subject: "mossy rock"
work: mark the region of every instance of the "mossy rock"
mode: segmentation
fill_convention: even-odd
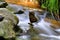
[[[6,8],[6,6],[9,5],[5,2],[0,2],[0,8]]]
[[[7,38],[15,37],[16,34],[13,29],[14,28],[14,24],[15,26],[18,22],[18,19],[14,14],[9,11],[7,10],[9,9],[4,8],[0,8],[0,36],[4,36],[2,37]]]

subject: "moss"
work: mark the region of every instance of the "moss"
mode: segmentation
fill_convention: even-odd
[[[0,30],[0,36],[3,36],[5,38],[11,38],[16,36],[16,34],[14,30],[13,31],[14,25],[16,25],[18,22],[18,18],[12,13],[6,9],[4,8],[0,8],[0,15],[4,17],[4,18],[0,23],[0,28],[1,32]]]

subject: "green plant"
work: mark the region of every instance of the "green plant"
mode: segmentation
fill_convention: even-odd
[[[55,16],[56,15],[59,13],[58,1],[59,0],[42,0],[42,6],[40,7],[44,8],[48,9],[47,10],[51,12],[51,13],[54,18],[53,14],[53,12]]]

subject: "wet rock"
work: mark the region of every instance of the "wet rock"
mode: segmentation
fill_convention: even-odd
[[[19,12],[15,12],[15,14],[23,14],[25,12],[21,10],[17,11]]]
[[[18,22],[18,19],[14,14],[9,11],[7,10],[9,9],[4,8],[0,8],[0,12],[1,20],[3,16],[5,18],[1,21],[0,22],[0,36],[3,36],[5,38],[10,38],[15,37],[16,34],[13,29],[14,28],[14,24],[15,26]]]
[[[3,18],[0,14],[0,21],[3,21],[4,17]]]
[[[38,20],[34,14],[36,14],[34,12],[30,12],[29,14],[29,18],[31,23],[37,22]]]
[[[6,6],[9,5],[5,2],[0,2],[0,8],[6,8]]]

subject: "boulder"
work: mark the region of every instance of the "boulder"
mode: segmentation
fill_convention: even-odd
[[[3,36],[5,38],[10,38],[15,37],[16,34],[13,29],[14,27],[15,24],[16,26],[18,22],[18,18],[12,13],[7,9],[5,8],[0,8],[0,36]]]

